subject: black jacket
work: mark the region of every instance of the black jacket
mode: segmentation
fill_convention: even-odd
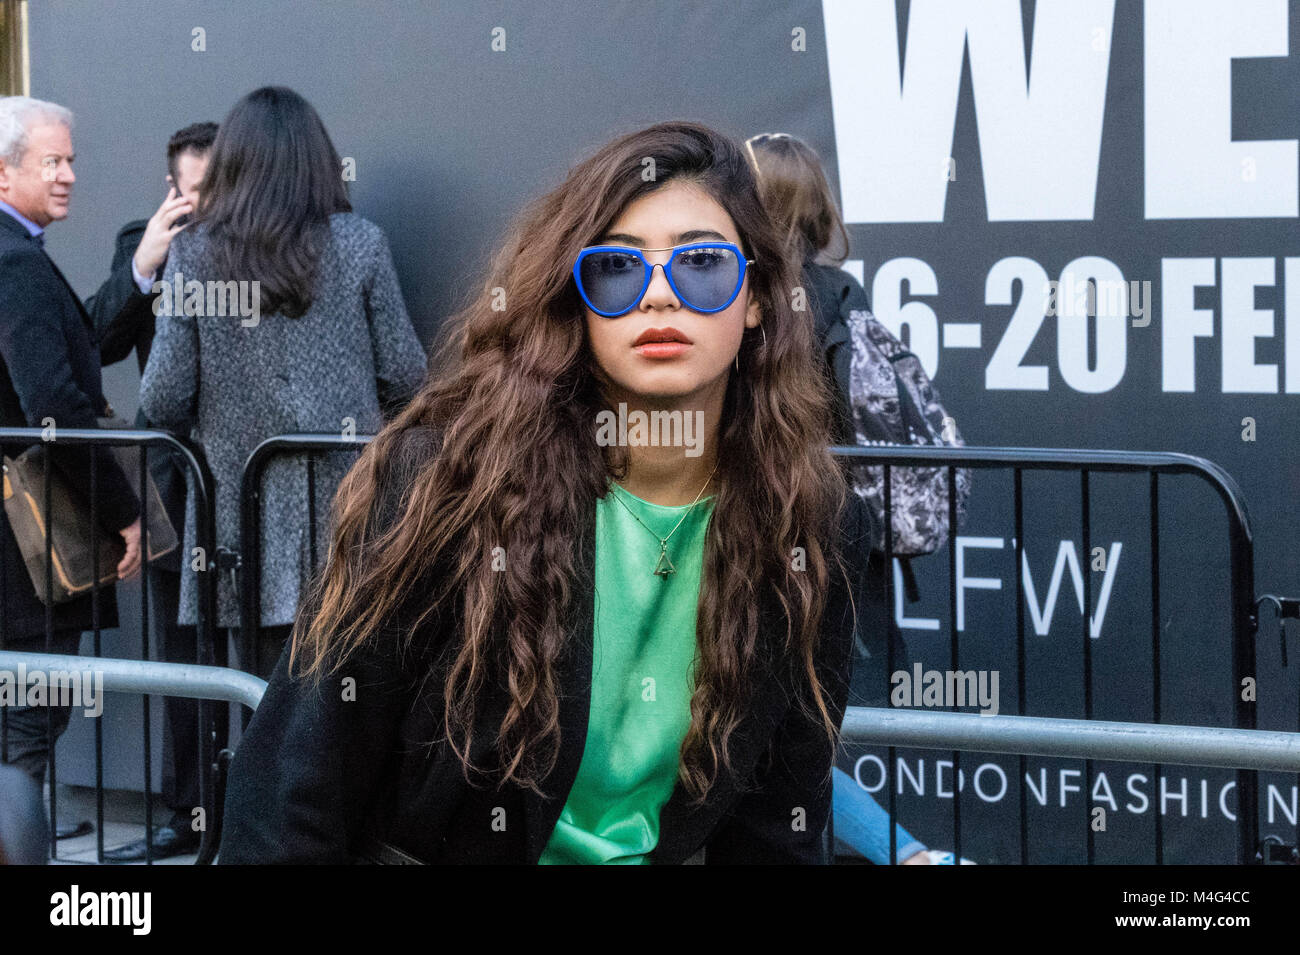
[[[869,310],[869,298],[860,283],[840,267],[804,262],[802,280],[807,290],[814,319],[814,330],[819,349],[824,358],[824,368],[836,402],[832,427],[832,444],[852,447],[857,441],[851,397],[851,365],[853,354],[853,341],[845,316],[848,311],[856,309]],[[920,597],[911,558],[899,557],[908,602],[917,602]],[[867,597],[889,621],[889,627],[894,628],[892,612],[886,607],[883,589]],[[883,552],[874,556],[873,567],[884,573]],[[870,634],[883,635],[883,629],[871,628]],[[874,648],[878,654],[883,652],[883,643]],[[874,572],[869,579],[876,579],[880,575]],[[883,533],[877,540],[883,543]],[[847,466],[843,464],[847,480]]]
[[[819,349],[825,360],[825,368],[836,399],[836,412],[832,430],[833,444],[852,446],[856,441],[850,399],[852,344],[850,331],[843,317],[845,309],[869,309],[868,298],[861,285],[848,273],[837,267],[818,264],[810,261],[803,265],[803,281],[808,293],[809,303],[814,319],[814,330]]]
[[[108,366],[123,360],[135,351],[141,375],[147,362],[154,334],[153,293],[140,293],[132,272],[132,258],[147,228],[147,220],[135,220],[126,224],[118,233],[109,277],[94,295],[87,299],[85,306],[98,333],[102,364]],[[158,276],[165,275],[165,263]]]
[[[92,452],[87,446],[58,446],[57,429],[95,428],[106,407],[101,385],[100,359],[92,320],[65,278],[20,222],[0,211],[0,425],[8,427],[42,427],[45,418],[55,420],[55,440],[43,446],[71,489],[89,502]],[[28,575],[7,521],[0,536],[4,565],[4,585],[0,613],[9,636],[30,636],[44,631],[45,612]],[[104,530],[112,533],[131,525],[138,517],[139,503],[124,474],[106,448],[93,452],[98,463],[98,518]],[[92,625],[90,594],[55,607],[54,627],[89,629]],[[117,626],[113,587],[100,592],[101,627]],[[23,448],[5,447],[5,455],[16,456]]]
[[[85,303],[98,335],[102,366],[106,367],[126,359],[134,350],[139,370],[142,376],[151,349],[155,332],[154,293],[141,293],[133,276],[132,260],[147,227],[147,219],[128,222],[118,233],[109,277]],[[149,469],[173,528],[180,534],[185,522],[186,468],[182,457],[152,448],[149,452]],[[182,548],[178,548],[151,562],[151,568],[180,572]],[[140,409],[134,422],[137,428],[153,428],[152,424]],[[166,261],[157,272],[156,279],[166,277]]]
[[[544,850],[576,776],[583,753],[591,693],[595,508],[582,534],[580,604],[570,618],[567,648],[559,666],[561,746],[555,769],[540,785],[547,799],[518,787],[468,786],[457,758],[446,743],[425,744],[442,736],[443,686],[434,658],[449,648],[447,619],[435,620],[415,632],[407,655],[395,651],[401,622],[316,687],[288,675],[286,649],[233,760],[225,808],[221,863],[349,862],[369,837],[382,840],[428,863],[536,863]],[[831,751],[821,722],[809,719],[792,700],[802,679],[775,649],[778,632],[785,633],[775,602],[765,595],[760,611],[767,649],[765,674],[730,745],[735,776],[722,772],[703,806],[693,810],[679,781],[660,815],[660,839],[650,858],[657,864],[680,864],[704,846],[706,863],[829,863],[823,837],[831,806]],[[837,727],[847,699],[853,620],[843,581],[833,579],[824,614],[818,669]],[[854,495],[848,495],[841,533],[845,565],[851,575],[862,574],[873,537],[867,509]],[[476,764],[491,763],[490,738],[504,708],[501,692],[489,693],[471,753]],[[405,461],[417,459],[433,439],[426,433],[403,444]],[[403,492],[395,481],[381,513],[394,514]],[[355,678],[355,702],[345,702],[340,688],[345,677]],[[807,817],[802,829],[791,824],[801,808]]]

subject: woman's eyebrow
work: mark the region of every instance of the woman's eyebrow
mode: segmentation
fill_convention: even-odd
[[[713,230],[692,230],[676,235],[675,244],[680,244],[705,239],[716,239],[724,242],[729,241],[720,233]]]
[[[721,241],[730,241],[718,231],[704,229],[706,230],[691,230],[678,234],[673,240],[674,246],[703,239],[715,239]],[[617,242],[622,243],[634,248],[644,248],[642,237],[624,233],[611,233],[601,236],[600,243]]]

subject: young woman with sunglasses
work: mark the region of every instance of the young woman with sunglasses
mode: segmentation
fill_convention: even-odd
[[[375,861],[572,863],[827,862],[832,760],[846,698],[854,620],[849,581],[862,573],[874,537],[868,510],[845,487],[828,453],[829,396],[814,359],[811,330],[791,312],[793,277],[741,146],[701,125],[668,122],[624,136],[599,150],[517,220],[473,304],[460,316],[441,371],[367,448],[335,500],[331,557],[234,759],[226,806],[222,862]],[[704,439],[691,451],[672,431],[629,427],[612,443],[598,422],[621,407],[660,425],[702,414]]]

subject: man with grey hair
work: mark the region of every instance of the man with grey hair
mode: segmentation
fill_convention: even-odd
[[[67,217],[74,177],[70,112],[59,105],[25,97],[0,97],[0,426],[54,428],[54,439],[41,445],[48,459],[73,494],[90,502],[92,459],[97,470],[97,518],[105,532],[120,534],[127,550],[117,569],[118,579],[134,577],[141,565],[139,503],[126,477],[107,448],[59,445],[58,429],[94,428],[108,409],[102,390],[99,353],[93,321],[44,248],[45,227]],[[5,650],[76,654],[82,632],[96,625],[90,593],[47,608],[34,587],[8,520],[0,518],[0,636]],[[40,784],[53,757],[49,743],[68,726],[70,707],[4,707],[0,716],[8,724],[0,733],[0,761],[18,766]],[[98,627],[118,626],[115,587],[100,592]],[[23,448],[6,447],[6,453],[15,457]]]

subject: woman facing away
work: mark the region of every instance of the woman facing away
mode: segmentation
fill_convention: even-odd
[[[761,196],[777,227],[788,255],[801,269],[800,285],[808,291],[810,326],[821,348],[825,348],[823,370],[837,396],[831,434],[836,445],[855,444],[853,415],[867,410],[850,408],[850,366],[853,362],[852,348],[835,348],[850,337],[835,334],[843,306],[868,309],[868,297],[856,279],[839,267],[849,253],[849,237],[816,152],[799,138],[783,133],[764,133],[752,137],[744,143],[757,173]],[[883,549],[873,550],[859,600],[857,654],[851,689],[851,703],[863,706],[885,706],[888,686],[886,638],[894,645],[894,660],[901,664],[907,652],[888,604]],[[890,821],[888,813],[846,771],[834,768],[834,830],[836,851],[881,865],[890,863]],[[954,864],[954,853],[929,849],[895,823],[895,861],[902,864]]]
[[[248,94],[234,106],[217,133],[194,221],[172,243],[157,307],[156,336],[141,382],[141,404],[147,416],[162,427],[191,430],[203,446],[216,483],[216,545],[238,551],[241,471],[250,453],[263,439],[288,432],[373,433],[415,394],[427,371],[426,357],[407,314],[385,236],[377,226],[352,212],[340,171],[340,159],[315,109],[297,93],[283,87],[265,87]],[[315,508],[323,527],[312,552],[306,457],[273,458],[262,483],[261,638],[243,667],[266,676],[290,633],[300,596],[318,563],[324,564],[329,500],[356,456],[351,451],[319,455],[315,467]],[[218,577],[218,627],[239,626],[238,602],[228,574]],[[180,623],[194,624],[197,611],[197,566],[181,574]],[[195,513],[192,495],[187,506],[185,554],[195,553]]]
[[[330,562],[296,622],[292,653],[283,656],[232,763],[221,851],[223,863],[384,861],[556,863],[827,862],[832,760],[847,695],[854,620],[849,581],[863,571],[874,533],[868,510],[845,487],[827,451],[828,393],[814,360],[811,329],[791,311],[792,276],[741,145],[703,126],[674,121],[625,135],[598,150],[516,220],[476,300],[459,316],[446,367],[367,448],[335,499]]]

